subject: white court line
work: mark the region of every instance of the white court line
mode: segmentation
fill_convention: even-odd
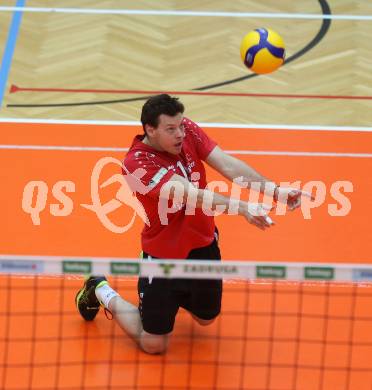
[[[303,152],[281,151],[261,151],[239,150],[225,150],[226,153],[233,155],[251,155],[274,156],[290,156],[313,157],[338,157],[359,158],[372,158],[372,153],[348,153],[326,152]]]
[[[303,152],[281,151],[263,151],[241,150],[225,150],[228,154],[235,155],[249,155],[272,156],[290,156],[313,157],[336,157],[359,158],[372,158],[372,153],[348,153],[326,152]],[[78,146],[64,146],[42,145],[4,145],[0,145],[0,150],[27,150],[50,151],[61,151],[102,152],[127,152],[130,148],[118,147],[100,147]]]
[[[372,132],[372,127],[356,126],[333,126],[311,125],[285,125],[263,124],[252,124],[230,123],[224,123],[200,122],[196,122],[199,126],[207,128],[225,128],[248,129],[279,130],[312,131],[361,132]],[[22,118],[0,118],[0,123],[8,123],[53,124],[84,125],[96,125],[119,126],[142,126],[141,122],[137,121],[121,121],[99,120],[76,120],[44,119]]]
[[[126,152],[130,149],[127,147],[98,147],[80,146],[76,146],[42,145],[12,145],[0,144],[0,150],[29,150],[52,151],[80,151],[85,152],[85,151],[89,152],[93,151],[94,152]]]
[[[251,18],[263,18],[298,19],[320,19],[343,20],[356,20],[365,21],[372,20],[372,15],[327,15],[319,14],[285,13],[262,13],[240,12],[203,11],[197,11],[185,10],[181,11],[171,10],[155,10],[123,9],[95,9],[73,8],[60,8],[38,7],[22,7],[2,6],[0,8],[0,12],[12,12],[16,11],[40,13],[52,13],[87,14],[100,14],[123,15],[136,15],[169,16],[180,16],[209,17]]]

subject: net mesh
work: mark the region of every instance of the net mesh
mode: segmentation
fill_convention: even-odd
[[[4,259],[0,261],[0,292],[2,304],[0,308],[0,389],[227,389],[267,390],[292,389],[316,390],[325,389],[372,389],[372,285],[368,280],[372,274],[369,266],[327,266],[296,264],[261,264],[226,262],[221,265],[193,261],[187,272],[183,262],[150,262],[146,264],[122,260],[85,261],[73,259]],[[77,312],[74,303],[75,295],[82,285],[83,277],[79,272],[107,273],[111,285],[126,299],[137,304],[136,274],[158,274],[167,277],[179,277],[178,269],[185,273],[182,277],[224,278],[224,289],[221,314],[214,323],[206,327],[199,326],[187,312],[180,309],[167,353],[162,355],[149,355],[141,351],[114,321],[107,320],[101,311],[94,322],[84,322]]]

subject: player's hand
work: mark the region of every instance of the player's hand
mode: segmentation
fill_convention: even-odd
[[[248,222],[263,230],[273,225],[274,223],[270,217],[269,218],[268,213],[272,208],[272,207],[262,203],[255,203],[247,202],[247,209],[244,215]]]
[[[301,200],[302,196],[303,196],[307,197],[314,201],[314,198],[311,193],[294,188],[290,187],[277,187],[275,191],[274,198],[277,201],[287,204],[288,208],[288,209],[292,211],[301,206]]]

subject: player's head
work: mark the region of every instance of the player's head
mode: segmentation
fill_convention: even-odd
[[[166,151],[172,154],[180,154],[182,147],[182,142],[185,135],[182,123],[183,118],[184,106],[178,99],[165,94],[161,94],[152,97],[147,100],[142,109],[141,120],[145,134],[152,146],[159,150]]]

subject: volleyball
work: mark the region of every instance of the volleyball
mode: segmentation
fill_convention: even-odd
[[[285,55],[285,47],[283,39],[279,34],[272,30],[264,28],[258,28],[246,34],[241,43],[240,50],[241,58],[246,67],[255,73],[260,74],[265,74],[270,73],[276,70],[284,63]]]

